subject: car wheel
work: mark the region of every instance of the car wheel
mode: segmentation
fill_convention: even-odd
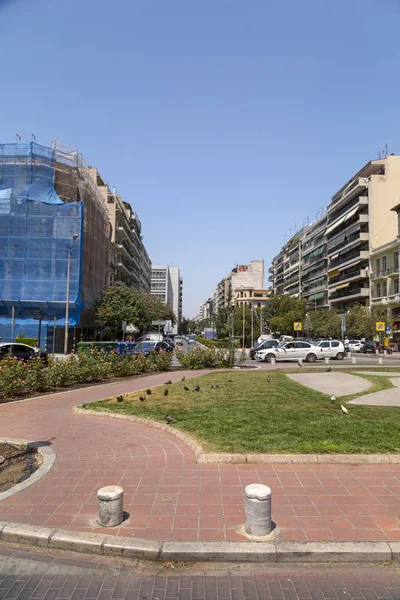
[[[344,353],[340,352],[336,355],[336,359],[339,360],[343,360],[344,358]]]
[[[265,362],[266,362],[270,363],[273,358],[275,358],[275,355],[272,353],[270,353],[265,356]]]
[[[306,358],[306,362],[314,363],[317,359],[317,356],[313,353],[309,353]]]

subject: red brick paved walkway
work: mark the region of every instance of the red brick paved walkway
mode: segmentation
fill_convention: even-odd
[[[183,373],[171,373],[99,386],[7,405],[0,405],[0,436],[28,438],[33,441],[50,441],[57,454],[56,465],[41,481],[0,502],[0,520],[59,527],[82,531],[98,531],[95,521],[97,489],[105,485],[118,484],[124,488],[125,508],[131,516],[121,527],[107,531],[114,534],[163,540],[212,541],[245,540],[234,531],[244,520],[242,491],[247,484],[259,481],[271,486],[273,493],[273,517],[286,540],[332,540],[345,541],[400,540],[400,465],[253,465],[196,465],[191,450],[172,435],[145,426],[117,419],[72,414],[72,407],[80,403],[162,384],[167,377],[176,382]],[[189,372],[186,377],[197,376],[202,372]]]

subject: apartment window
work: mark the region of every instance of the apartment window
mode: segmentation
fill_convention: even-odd
[[[380,271],[380,259],[378,259],[380,258],[376,259],[376,275],[378,275],[379,277]]]
[[[397,251],[395,251],[393,255],[394,264],[394,268],[397,272],[399,269],[399,252]]]
[[[394,290],[395,294],[398,294],[399,292],[399,279],[395,279],[394,284]]]
[[[382,269],[384,273],[386,272],[387,268],[387,258],[388,257],[384,256],[382,258]]]
[[[376,287],[376,296],[377,298],[381,297],[381,284],[377,284]]]
[[[383,282],[383,297],[386,297],[387,295],[387,282]]]

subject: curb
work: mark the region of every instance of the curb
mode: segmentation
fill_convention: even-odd
[[[261,542],[162,542],[99,534],[83,533],[15,523],[0,522],[0,541],[37,546],[41,548],[56,549],[88,553],[96,555],[163,561],[181,561],[194,562],[205,561],[228,562],[266,562],[270,563],[317,562],[368,562],[372,563],[391,562],[400,562],[400,542],[279,542],[275,543]]]
[[[152,420],[130,415],[84,409],[79,406],[74,406],[73,413],[114,418],[127,420],[165,431],[173,435],[188,446],[194,453],[196,462],[202,464],[210,464],[214,463],[221,464],[285,464],[296,463],[307,464],[311,463],[330,464],[400,464],[400,454],[319,454],[234,454],[204,453],[203,447],[190,437],[182,432],[168,425]]]
[[[41,446],[39,442],[30,442],[29,440],[17,438],[11,438],[1,437],[0,442],[30,446],[37,449],[37,452],[42,456],[42,463],[34,473],[24,481],[3,492],[0,493],[0,501],[11,496],[12,495],[21,491],[39,480],[50,471],[56,461],[56,452],[47,446]]]

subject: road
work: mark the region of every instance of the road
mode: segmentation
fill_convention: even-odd
[[[400,600],[400,567],[393,565],[291,565],[277,565],[153,563],[113,559],[69,552],[40,550],[14,546],[0,543],[0,599],[7,600],[133,600],[139,599],[170,600],[361,600]]]

